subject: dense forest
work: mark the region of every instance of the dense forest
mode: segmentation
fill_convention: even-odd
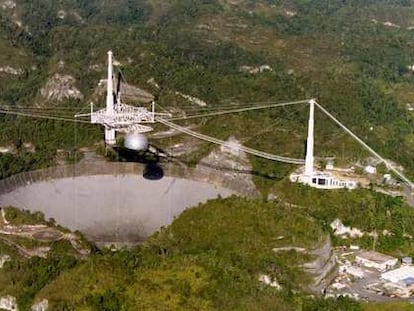
[[[340,217],[346,224],[366,230],[391,230],[394,234],[390,237],[380,237],[376,249],[392,254],[414,255],[414,245],[411,239],[402,236],[402,231],[413,236],[412,215],[414,211],[399,200],[366,190],[356,192],[332,191],[323,196],[308,189],[303,197],[295,194],[301,189],[292,189],[290,193],[282,193],[284,199],[288,198],[295,203],[295,207],[279,199],[275,201],[253,200],[234,197],[213,200],[183,212],[170,226],[163,228],[138,247],[115,251],[111,249],[98,250],[94,248],[88,258],[80,258],[69,251],[71,247],[67,241],[62,240],[53,243],[47,258],[23,258],[11,247],[0,240],[0,252],[12,255],[12,261],[8,261],[0,271],[0,295],[10,294],[16,297],[20,308],[26,311],[34,302],[48,299],[50,310],[269,310],[307,310],[371,310],[371,305],[344,298],[334,300],[308,294],[313,275],[303,271],[301,265],[314,259],[310,254],[294,251],[274,252],[272,248],[293,246],[311,249],[319,246],[332,232],[328,224],[336,217]],[[39,213],[32,214],[8,208],[6,217],[14,224],[46,223]],[[335,245],[357,243],[370,249],[372,245],[372,237],[348,242],[331,236]],[[263,274],[268,275],[280,284],[280,290],[261,283],[258,277]],[[401,303],[374,304],[377,311],[389,308],[409,308],[409,304]],[[44,247],[44,242],[35,242]]]
[[[160,107],[168,111],[184,111],[189,105],[177,93],[189,94],[206,102],[208,108],[224,109],[242,103],[280,102],[315,98],[383,156],[401,165],[409,176],[414,177],[414,151],[413,112],[406,107],[414,106],[414,4],[408,0],[260,0],[256,1],[196,0],[145,1],[140,0],[98,1],[0,0],[0,108],[72,119],[75,113],[88,111],[90,102],[104,106],[96,86],[105,76],[106,52],[112,49],[128,82],[153,93]],[[313,248],[328,234],[335,246],[345,243],[332,235],[329,224],[338,217],[346,224],[368,231],[391,230],[393,236],[380,236],[376,244],[377,249],[389,254],[414,256],[414,243],[405,236],[414,236],[413,213],[400,198],[393,198],[368,190],[323,192],[298,185],[285,184],[293,166],[250,157],[254,169],[256,186],[277,193],[277,200],[232,198],[215,200],[187,211],[140,246],[129,250],[93,250],[89,257],[81,259],[67,252],[70,247],[64,240],[53,244],[47,258],[22,258],[14,248],[0,240],[0,253],[6,253],[13,257],[0,271],[0,295],[15,295],[22,311],[29,309],[32,303],[47,297],[52,310],[275,310],[331,310],[373,310],[372,306],[345,298],[325,299],[309,294],[310,277],[299,266],[310,259],[308,255],[293,251],[278,253],[272,251],[273,247],[291,245]],[[63,149],[67,161],[76,161],[81,147],[95,148],[103,136],[102,129],[93,125],[0,114],[0,147],[11,149],[9,153],[0,153],[0,178],[56,164],[58,155]],[[272,153],[303,158],[307,115],[306,108],[294,107],[182,122],[196,127],[198,131],[222,139],[233,135],[247,146]],[[369,155],[318,111],[316,117],[316,155],[335,157],[347,165],[366,159]],[[82,97],[58,100],[45,96],[41,91],[55,74],[71,76]],[[194,164],[213,148],[205,144],[182,159]],[[261,272],[276,278],[282,287],[279,291],[258,281]],[[179,138],[150,141],[161,148],[185,139]],[[354,242],[370,250],[374,241],[366,236]],[[374,305],[374,310],[406,308],[411,306],[402,304],[397,306]]]
[[[0,11],[1,49],[0,66],[6,65],[24,70],[22,74],[16,76],[0,71],[2,105],[9,108],[36,107],[60,115],[64,106],[68,117],[87,107],[90,101],[100,101],[96,96],[96,83],[105,76],[106,51],[112,49],[130,83],[151,91],[162,108],[182,107],[183,103],[175,94],[179,92],[200,98],[210,107],[227,107],[232,103],[251,103],[265,101],[287,101],[314,97],[382,155],[402,165],[410,176],[414,173],[412,113],[405,108],[414,101],[412,64],[413,60],[413,8],[410,1],[226,1],[143,1],[123,0],[116,3],[96,1],[19,1],[13,7],[5,7]],[[247,145],[268,152],[303,157],[306,123],[306,109],[300,112],[272,109],[267,111],[193,121],[203,133],[226,139],[233,134]],[[3,145],[14,145],[19,139],[39,146],[37,153],[46,165],[54,163],[45,145],[72,150],[92,145],[102,139],[101,130],[82,124],[75,127],[59,121],[34,120],[23,117],[1,116],[2,133],[0,140]],[[325,117],[316,115],[316,149],[319,156],[335,156],[350,164],[368,157],[365,152]],[[84,98],[55,102],[44,98],[39,91],[55,73],[71,75]],[[254,169],[267,175],[277,176],[276,180],[283,179],[292,167],[252,158]],[[12,159],[2,157],[2,163],[23,169],[36,168],[17,156]],[[240,68],[256,68],[264,65],[272,69],[254,74]],[[199,159],[210,148],[204,148],[192,158]],[[169,142],[155,141],[163,147]],[[260,139],[251,134],[260,132]],[[285,135],[278,127],[290,132]],[[16,172],[11,170],[4,177]]]

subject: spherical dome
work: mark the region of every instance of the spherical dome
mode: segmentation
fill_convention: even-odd
[[[129,149],[139,151],[143,150],[147,150],[148,146],[148,141],[146,136],[142,134],[136,133],[126,134],[124,141],[124,146]]]

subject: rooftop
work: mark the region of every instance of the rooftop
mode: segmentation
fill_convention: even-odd
[[[413,281],[414,283],[414,267],[412,266],[402,266],[400,268],[386,272],[381,275],[382,278],[386,280],[391,280],[393,281],[397,280],[402,282],[407,285],[412,284]]]
[[[414,284],[414,277],[408,277],[401,280],[401,282],[406,286],[410,286]]]
[[[357,257],[374,262],[380,264],[386,262],[390,260],[395,260],[396,258],[380,253],[373,251],[362,251],[357,254]]]

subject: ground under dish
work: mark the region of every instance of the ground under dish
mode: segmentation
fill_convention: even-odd
[[[85,234],[87,238],[96,242],[135,242],[143,240],[163,226],[170,224],[174,218],[187,208],[195,206],[199,203],[220,196],[224,197],[232,194],[232,191],[201,182],[171,177],[165,177],[159,180],[148,180],[138,175],[115,176],[111,175],[97,175],[58,179],[53,181],[37,182],[20,188],[0,196],[0,206],[13,206],[34,211],[42,211],[48,219],[53,217],[58,222],[72,230],[79,230]]]

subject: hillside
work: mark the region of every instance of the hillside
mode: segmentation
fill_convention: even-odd
[[[392,235],[380,235],[376,248],[389,254],[413,254],[412,210],[399,200],[366,190],[355,192],[335,191],[322,195],[317,191],[295,187],[289,192],[280,193],[282,198],[275,201],[254,200],[233,197],[213,200],[183,212],[170,226],[163,228],[138,247],[117,250],[111,249],[98,250],[85,243],[80,235],[71,233],[66,229],[44,220],[40,213],[32,214],[7,207],[2,222],[7,221],[8,227],[1,224],[0,258],[5,260],[0,268],[0,297],[15,297],[20,310],[28,310],[33,304],[47,304],[50,310],[274,310],[275,306],[280,310],[382,310],[410,308],[409,303],[395,301],[370,304],[345,298],[334,299],[320,297],[320,281],[326,278],[329,282],[336,267],[327,264],[338,255],[334,247],[352,243],[371,248],[374,237],[368,236],[358,239],[347,240],[336,238],[328,225],[336,216],[348,224],[365,230],[383,232],[386,228]],[[40,239],[40,235],[24,236],[26,228],[34,225],[43,232],[47,229],[69,238],[70,244],[66,238],[56,240],[49,234]],[[306,267],[321,260],[327,263],[318,271]],[[11,225],[20,228],[7,236],[3,233]],[[35,252],[47,252],[41,256]]]
[[[124,0],[116,3],[93,1],[16,1],[3,1],[0,7],[1,53],[0,63],[1,105],[30,112],[34,111],[68,117],[79,111],[87,109],[90,101],[99,102],[96,93],[97,82],[105,76],[106,51],[112,49],[128,82],[153,93],[161,108],[182,111],[200,111],[179,94],[186,94],[206,102],[207,109],[226,108],[233,103],[250,103],[275,100],[280,102],[314,97],[380,153],[402,165],[410,176],[414,173],[412,114],[406,107],[414,101],[412,64],[414,64],[412,43],[414,20],[414,7],[410,1],[331,1],[327,6],[325,1],[142,1]],[[251,147],[273,153],[303,157],[303,142],[306,136],[306,110],[273,110],[192,121],[199,131],[226,140],[231,134]],[[28,155],[21,152],[7,158],[1,155],[0,160],[15,168],[12,172],[49,165],[55,161],[55,148],[75,152],[80,146],[91,146],[102,139],[101,129],[84,124],[70,125],[58,121],[28,120],[23,117],[1,116],[2,132],[0,144],[4,146],[18,146],[20,142],[32,142],[36,147],[36,155]],[[327,119],[317,113],[316,130],[316,150],[318,156],[335,156],[341,162],[348,165],[366,158],[367,154]],[[254,170],[278,180],[286,176],[292,167],[252,158]],[[191,162],[205,156],[210,148],[201,148],[199,152],[184,158]],[[164,148],[182,139],[151,142]],[[44,97],[56,88],[56,93],[73,90],[56,97]],[[59,81],[66,86],[59,88]]]
[[[88,112],[90,102],[101,108],[104,104],[100,80],[105,78],[107,50],[113,50],[116,60],[116,71],[121,70],[130,89],[140,88],[154,95],[160,111],[170,111],[178,115],[200,113],[271,101],[281,102],[315,98],[383,156],[402,166],[409,177],[414,177],[414,3],[410,0],[256,0],[129,0],[105,1],[0,0],[0,109],[68,118],[79,112]],[[80,233],[72,233],[40,215],[3,207],[0,240],[0,298],[9,295],[16,297],[20,310],[29,310],[32,305],[47,300],[51,310],[275,310],[349,310],[393,310],[413,307],[407,303],[369,304],[344,298],[326,300],[319,295],[332,271],[303,268],[318,260],[318,251],[327,247],[330,252],[321,256],[326,266],[334,256],[333,247],[354,244],[398,257],[414,255],[413,211],[402,200],[365,189],[324,192],[300,185],[287,184],[286,177],[296,167],[253,157],[242,159],[258,189],[276,194],[257,199],[234,198],[218,199],[188,210],[141,245],[127,250],[97,250],[83,239]],[[81,159],[85,147],[102,151],[103,130],[99,126],[0,114],[0,179],[21,172]],[[225,140],[229,139],[265,152],[303,158],[308,114],[304,106],[290,107],[176,122],[199,132]],[[324,116],[317,111],[315,151],[317,157],[335,157],[335,162],[344,167],[364,162],[369,155]],[[241,165],[229,157],[227,162],[211,153],[213,146],[182,135],[167,137],[153,135],[149,141],[161,150],[174,150],[172,146],[184,146],[177,155],[180,164],[197,165],[201,159],[207,165],[222,164]],[[335,235],[329,225],[338,219],[347,225],[367,233],[361,237],[345,240]],[[47,239],[36,239],[32,226],[46,234]],[[168,130],[161,125],[156,125],[156,132]]]
[[[19,309],[27,310],[33,303],[47,299],[50,310],[155,310],[235,310],[267,310],[276,304],[288,311],[312,301],[303,294],[312,279],[312,275],[301,272],[301,264],[313,260],[311,254],[292,251],[273,251],[276,247],[314,249],[325,243],[326,235],[312,218],[300,211],[291,211],[289,207],[279,204],[235,198],[215,200],[186,211],[167,228],[162,229],[141,246],[133,249],[114,252],[110,250],[94,251],[86,258],[79,258],[71,253],[64,241],[54,242],[46,258],[33,257],[25,258],[14,255],[0,270],[0,297],[11,295],[17,298]],[[260,281],[261,275],[266,275],[279,285],[275,288]],[[333,304],[357,306],[356,302],[332,302]],[[17,220],[27,218],[27,214],[20,215],[12,210]],[[12,254],[10,250],[0,242],[2,252]],[[317,299],[314,303],[324,305],[324,301]],[[33,218],[42,221],[37,214]]]

